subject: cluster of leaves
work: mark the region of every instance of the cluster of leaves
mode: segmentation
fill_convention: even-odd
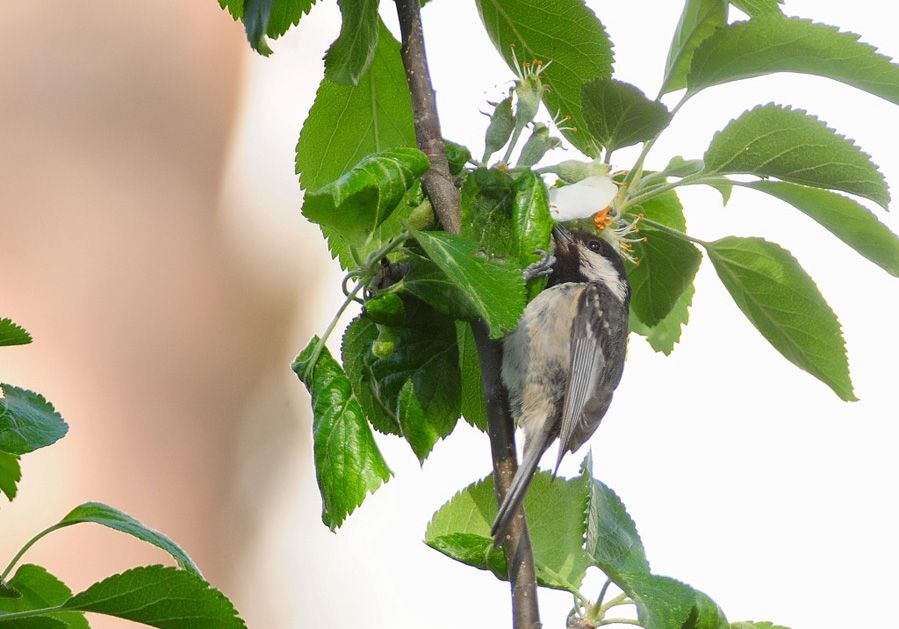
[[[855,400],[839,321],[810,277],[786,249],[760,238],[727,237],[710,242],[689,235],[677,188],[689,185],[712,185],[727,203],[734,185],[762,192],[793,205],[885,271],[899,276],[899,241],[857,197],[887,207],[890,195],[883,177],[866,153],[809,113],[771,102],[741,114],[715,135],[704,155],[691,160],[675,155],[662,170],[650,171],[643,165],[658,136],[671,124],[680,108],[698,92],[719,84],[776,72],[797,72],[828,77],[899,104],[899,67],[851,34],[807,20],[782,16],[778,0],[687,0],[672,41],[659,97],[652,100],[636,87],[613,77],[612,45],[600,21],[582,0],[476,0],[485,31],[518,77],[514,94],[496,105],[486,134],[484,157],[478,161],[463,147],[447,142],[452,171],[461,194],[462,232],[458,235],[428,230],[435,220],[418,180],[429,164],[415,147],[412,108],[396,39],[378,18],[377,1],[340,4],[344,20],[340,35],[325,58],[325,75],[298,140],[296,166],[305,195],[303,215],[320,225],[332,253],[355,283],[338,315],[363,293],[365,308],[344,333],[340,363],[324,348],[324,339],[314,338],[292,366],[313,397],[315,462],[326,524],[333,529],[391,475],[371,431],[403,436],[421,462],[461,417],[483,429],[484,405],[470,324],[481,320],[495,339],[511,329],[540,284],[525,286],[519,273],[549,241],[548,193],[541,174],[553,173],[572,186],[621,148],[643,143],[637,162],[614,179],[620,191],[612,203],[613,226],[626,230],[638,222],[642,239],[631,244],[631,328],[659,351],[670,354],[688,320],[695,276],[705,253],[737,305],[768,342],[790,361],[828,385],[842,400]],[[527,498],[541,585],[576,591],[587,565],[600,567],[637,607],[640,623],[648,627],[727,627],[722,612],[703,595],[678,582],[651,574],[637,535],[618,498],[586,472],[581,478],[552,484],[538,475]],[[505,575],[502,555],[492,549],[488,527],[494,511],[489,479],[466,489],[437,514],[428,529],[427,542],[455,559]],[[287,0],[219,0],[236,17],[243,15],[251,45],[265,53],[263,34],[276,37],[312,3]],[[557,132],[594,162],[534,167],[559,141],[539,122],[512,165],[514,148],[542,102],[557,124]],[[587,617],[595,619],[607,610],[578,594]],[[749,21],[727,22],[731,4],[749,15]],[[681,99],[670,110],[661,100],[665,94],[683,89]],[[733,623],[732,627],[771,627],[770,623]],[[503,158],[492,166],[488,159],[506,146]]]
[[[240,629],[246,626],[228,599],[219,591],[211,587],[189,556],[168,537],[145,526],[133,518],[105,504],[90,502],[76,507],[56,523],[31,538],[12,559],[0,575],[0,627],[20,627],[24,629],[89,629],[85,612],[104,614],[164,629],[174,629],[187,626],[199,628]],[[76,594],[62,581],[40,565],[18,563],[29,548],[49,533],[80,523],[96,523],[154,545],[171,555],[179,567],[157,565],[140,567],[104,579]],[[0,400],[0,488],[10,501],[15,497],[21,475],[19,461],[21,456],[52,444],[67,434],[67,426],[63,419],[41,395],[7,384],[0,384],[3,396]],[[0,346],[27,344],[31,342],[30,333],[8,319],[0,319]]]
[[[617,620],[634,621],[617,611],[623,606],[635,606],[637,619],[642,626],[661,629],[743,629],[775,627],[769,623],[728,622],[722,610],[706,595],[677,580],[652,573],[636,526],[616,493],[593,477],[591,458],[589,454],[581,466],[581,475],[571,479],[554,478],[548,472],[537,472],[524,500],[533,547],[537,580],[540,586],[571,592],[578,602],[575,613],[581,624],[569,620],[569,626],[595,627],[601,624],[615,624]],[[497,512],[492,477],[488,477],[462,490],[438,510],[427,527],[425,541],[429,546],[458,561],[492,573],[502,580],[508,580],[506,560],[502,551],[494,547],[490,529]],[[590,567],[601,569],[609,581],[595,602],[579,590]],[[609,584],[614,584],[623,593],[614,597],[607,596]],[[614,608],[617,617],[608,617]]]

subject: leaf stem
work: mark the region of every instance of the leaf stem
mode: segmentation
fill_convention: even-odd
[[[634,619],[620,618],[612,618],[600,620],[597,626],[602,626],[616,624],[624,624],[629,625],[642,626],[640,622]]]
[[[8,620],[14,619],[36,617],[55,612],[63,612],[67,611],[62,605],[58,606],[35,609],[24,610],[20,611],[6,613],[0,612],[0,622],[4,622]]]
[[[633,604],[632,600],[628,598],[627,594],[622,593],[599,607],[600,617],[601,617],[609,610],[617,606]]]
[[[642,171],[645,160],[649,152],[657,140],[668,126],[667,124],[666,127],[662,129],[652,138],[643,144],[642,150],[627,176],[624,183],[629,189],[634,188],[639,185],[640,178],[642,177]],[[670,118],[673,118],[692,95],[688,91],[675,106],[670,111]]]
[[[17,552],[0,576],[0,581],[4,581],[20,559],[36,542],[46,535],[54,531],[68,526],[68,524],[58,523],[40,532],[33,537]]]
[[[356,296],[364,286],[364,282],[360,281],[355,286],[347,295],[344,301],[332,318],[322,335],[318,340],[303,375],[303,380],[310,383],[314,368],[319,358],[327,340],[333,331],[340,318],[348,307],[356,301]]]
[[[670,227],[662,223],[644,217],[639,219],[640,222],[660,231],[662,231],[683,240],[688,241],[701,246],[705,248],[709,246],[708,242],[689,235],[679,230]]]

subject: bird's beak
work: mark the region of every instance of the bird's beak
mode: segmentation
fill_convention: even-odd
[[[556,243],[556,247],[566,251],[573,245],[573,238],[570,231],[560,225],[555,225],[552,230],[552,234]]]

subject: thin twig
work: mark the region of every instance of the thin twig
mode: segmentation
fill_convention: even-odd
[[[424,187],[442,227],[451,233],[459,233],[461,222],[459,194],[450,175],[425,51],[419,0],[395,0],[402,34],[402,57],[412,98],[415,128],[418,146],[430,158],[431,168],[422,179]],[[497,502],[502,502],[517,468],[513,421],[509,412],[507,393],[499,377],[502,358],[502,345],[490,339],[486,325],[481,321],[475,321],[472,325],[480,362],[493,464]],[[509,527],[503,546],[510,579],[514,629],[540,629],[535,569],[531,544],[524,513],[520,510]]]

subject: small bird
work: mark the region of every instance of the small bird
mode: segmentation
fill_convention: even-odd
[[[592,436],[606,412],[622,375],[627,344],[630,289],[623,261],[612,245],[600,237],[585,231],[572,232],[558,226],[553,231],[555,246],[553,258],[528,268],[524,276],[549,275],[547,288],[528,304],[515,330],[506,337],[503,347],[502,380],[508,390],[512,414],[526,434],[523,458],[491,529],[496,545],[500,544],[544,453],[557,437],[560,441],[555,471],[566,453],[576,451]]]

